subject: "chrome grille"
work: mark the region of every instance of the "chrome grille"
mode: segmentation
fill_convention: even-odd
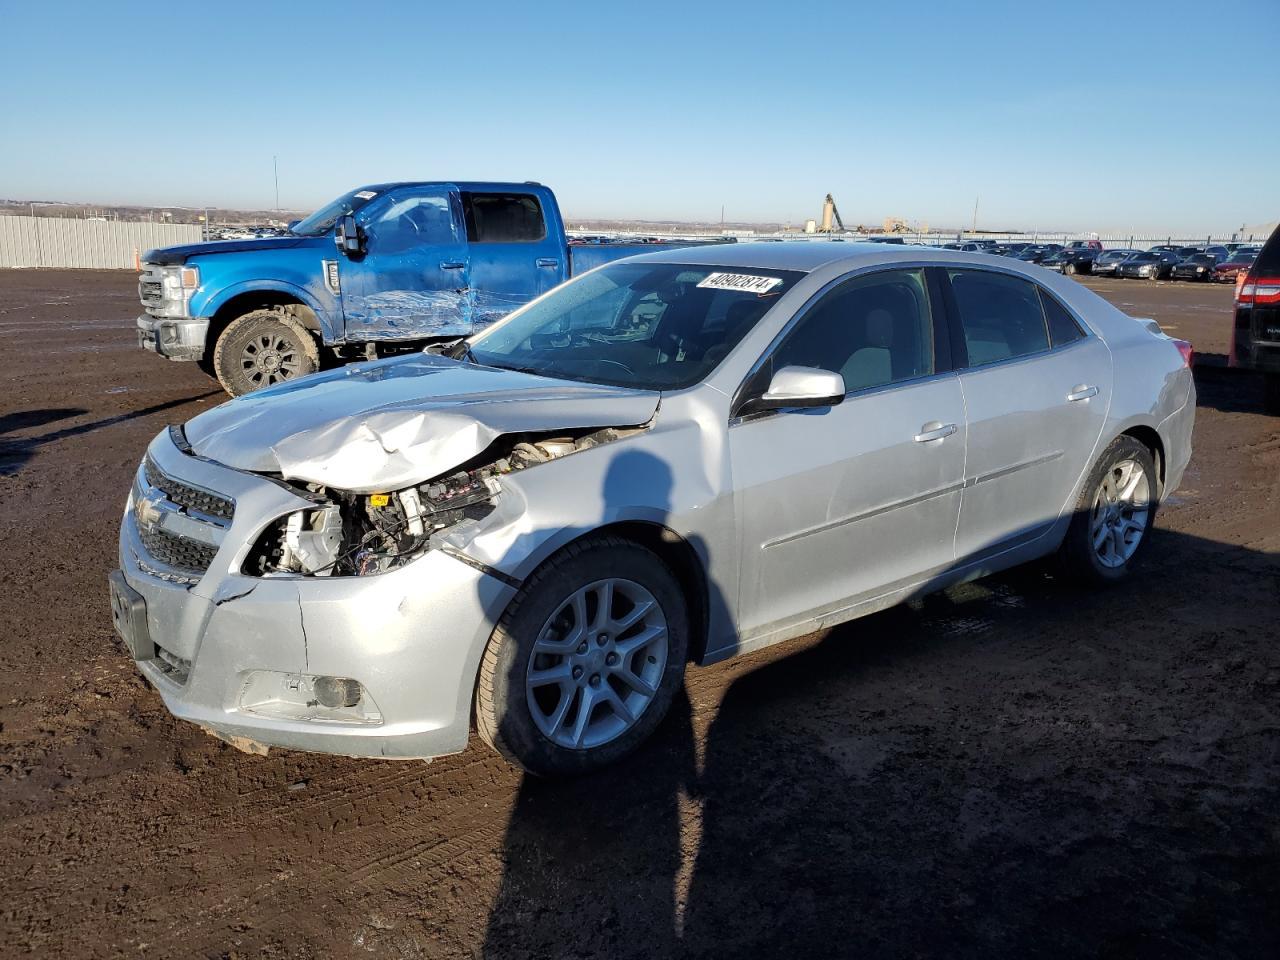
[[[152,487],[162,492],[173,503],[187,510],[230,521],[234,514],[234,503],[231,499],[196,488],[163,474],[148,455],[144,465],[146,481]]]
[[[158,528],[149,528],[139,525],[138,530],[140,540],[148,555],[157,561],[168,566],[201,574],[208,569],[217,551],[217,547],[179,536]]]
[[[162,274],[160,268],[152,265],[145,265],[139,277],[139,296],[144,308],[160,303],[163,299],[163,291]]]

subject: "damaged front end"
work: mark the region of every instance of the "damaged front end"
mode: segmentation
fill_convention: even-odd
[[[348,577],[377,575],[402,567],[431,549],[434,535],[466,523],[477,523],[493,512],[502,493],[502,477],[642,432],[647,426],[559,431],[553,434],[504,436],[472,460],[443,475],[396,490],[381,492],[350,492],[315,483],[300,484],[279,478],[315,505],[282,517],[267,526],[245,559],[241,572],[250,576]]]

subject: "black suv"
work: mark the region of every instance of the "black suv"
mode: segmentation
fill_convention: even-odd
[[[1280,414],[1280,226],[1278,226],[1247,273],[1237,280],[1234,326],[1229,361],[1230,366],[1261,371],[1265,378],[1265,405],[1269,413]]]

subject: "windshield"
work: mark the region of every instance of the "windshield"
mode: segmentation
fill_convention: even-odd
[[[482,365],[520,370],[555,378],[655,390],[684,388],[704,379],[794,283],[804,275],[798,272],[755,268],[623,262],[606,266],[570,282],[479,335],[470,345],[472,357]]]
[[[1188,262],[1194,264],[1210,264],[1214,263],[1216,259],[1213,255],[1207,254],[1197,254],[1188,258]]]
[[[320,236],[328,232],[340,217],[354,213],[376,196],[379,191],[375,189],[361,188],[345,194],[319,209],[292,227],[290,232],[299,236]]]

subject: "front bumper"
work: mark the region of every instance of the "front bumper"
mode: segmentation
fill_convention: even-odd
[[[288,491],[262,478],[182,454],[163,433],[148,450],[158,467],[171,477],[235,498],[235,515],[209,569],[192,584],[166,579],[144,549],[130,502],[120,533],[119,562],[124,581],[143,601],[147,645],[134,645],[140,671],[153,684],[172,713],[228,739],[242,738],[259,744],[361,757],[424,758],[459,752],[467,745],[474,686],[484,645],[515,588],[437,549],[390,573],[365,578],[247,577],[237,570],[260,530],[275,517],[306,504]],[[337,719],[300,698],[263,699],[263,688],[305,690],[313,677],[353,678],[364,686],[363,716]]]
[[[169,359],[184,361],[195,361],[203,358],[206,351],[206,340],[210,322],[208,318],[178,318],[156,317],[145,313],[137,318],[137,325],[139,345]]]

